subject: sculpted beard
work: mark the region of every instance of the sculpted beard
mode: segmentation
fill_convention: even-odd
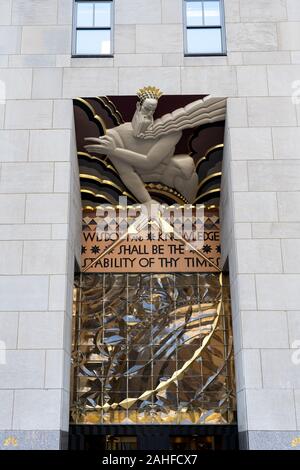
[[[133,133],[135,137],[142,137],[145,132],[153,123],[153,117],[148,117],[143,114],[140,110],[136,110],[136,111],[132,120],[132,123]]]

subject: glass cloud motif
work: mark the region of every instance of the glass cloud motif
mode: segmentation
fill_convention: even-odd
[[[233,353],[229,290],[227,277],[218,273],[198,274],[82,274],[77,277],[74,292],[73,352],[73,393],[71,411],[72,423],[83,424],[228,424],[236,422],[236,409],[234,391]]]

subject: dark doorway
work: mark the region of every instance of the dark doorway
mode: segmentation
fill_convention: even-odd
[[[132,425],[128,426],[124,425],[116,426],[71,425],[69,437],[69,450],[76,450],[168,450],[181,451],[192,450],[199,451],[228,450],[238,449],[237,426],[233,425],[179,426],[162,426],[142,425],[136,426]]]

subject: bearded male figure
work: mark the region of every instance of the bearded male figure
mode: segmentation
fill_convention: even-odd
[[[152,199],[144,184],[148,182],[155,182],[164,184],[176,190],[185,197],[188,202],[193,202],[197,192],[198,184],[198,178],[192,157],[186,154],[180,155],[174,155],[176,145],[181,138],[183,129],[195,127],[205,123],[219,121],[225,119],[225,100],[211,97],[196,101],[154,121],[153,116],[158,104],[161,94],[160,90],[154,87],[145,87],[137,92],[139,99],[132,122],[128,122],[108,130],[105,136],[98,138],[87,138],[93,143],[86,146],[87,151],[107,155],[117,170],[123,182],[140,203],[146,204],[151,203]]]

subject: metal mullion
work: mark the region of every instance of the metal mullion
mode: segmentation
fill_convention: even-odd
[[[92,3],[93,7],[93,28],[95,25],[95,2]]]
[[[225,55],[226,51],[226,39],[225,20],[225,13],[224,0],[219,0],[220,12],[221,30],[222,51]]]
[[[194,26],[188,26],[185,28],[190,29],[222,29],[222,26],[220,25],[206,25],[196,26],[192,25]]]
[[[77,27],[76,29],[77,31],[82,30],[97,30],[95,31],[100,30],[111,30],[111,28],[109,27]]]

